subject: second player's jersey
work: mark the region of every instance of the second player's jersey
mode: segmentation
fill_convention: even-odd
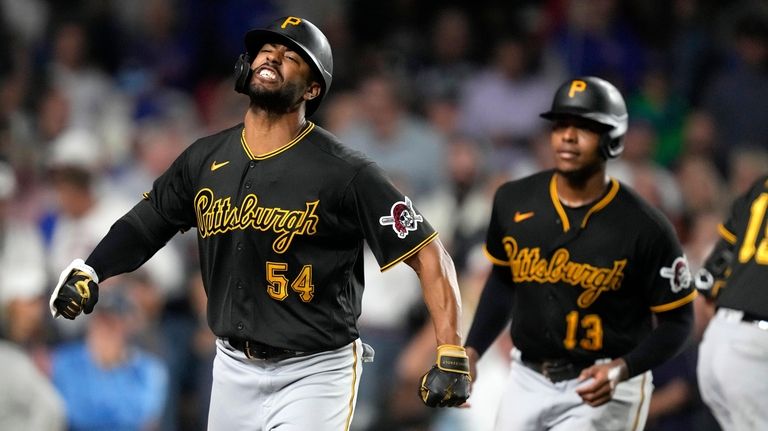
[[[768,278],[768,211],[768,176],[761,178],[754,183],[749,191],[737,198],[732,205],[730,214],[725,223],[719,226],[719,232],[722,238],[730,244],[733,254],[733,260],[730,266],[730,274],[727,278],[723,287],[718,289],[716,302],[719,306],[741,310],[762,317],[768,317],[768,288],[765,283]]]
[[[435,238],[436,234],[414,207],[412,201],[393,186],[378,167],[364,156],[341,145],[334,136],[310,122],[296,138],[275,151],[262,155],[253,155],[245,142],[243,124],[193,143],[156,182],[147,197],[161,215],[181,230],[196,227],[204,286],[208,295],[208,321],[216,336],[252,339],[276,347],[305,351],[332,349],[346,344],[358,337],[356,322],[360,314],[363,285],[363,241],[366,240],[383,270],[409,257]]]
[[[670,310],[692,301],[695,296],[687,263],[673,229],[664,216],[641,200],[636,194],[614,179],[610,183],[606,194],[596,202],[582,208],[570,209],[563,206],[558,199],[554,171],[547,171],[501,186],[496,193],[485,248],[487,254],[494,264],[510,268],[508,284],[514,291],[511,333],[514,344],[529,358],[535,360],[566,358],[585,360],[622,356],[638,344],[651,330],[653,313]]]

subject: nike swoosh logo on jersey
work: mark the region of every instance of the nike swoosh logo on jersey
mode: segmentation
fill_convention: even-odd
[[[230,162],[228,161],[223,162],[219,163],[216,163],[216,161],[214,160],[211,166],[211,171],[214,171],[228,164]]]
[[[533,211],[522,213],[518,211],[517,211],[514,216],[514,221],[517,223],[521,222],[529,218],[533,217],[534,213]]]

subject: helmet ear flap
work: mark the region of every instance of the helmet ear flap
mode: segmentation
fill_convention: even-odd
[[[618,157],[623,153],[624,147],[623,136],[616,138],[611,138],[610,133],[604,133],[600,139],[600,151],[604,159],[608,160],[613,159]]]
[[[248,53],[243,53],[237,58],[234,68],[234,76],[235,80],[234,89],[238,92],[244,94],[248,94],[248,88],[253,72],[251,69],[251,62]]]

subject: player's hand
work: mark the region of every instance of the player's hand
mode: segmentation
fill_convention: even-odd
[[[626,363],[623,359],[619,358],[607,363],[601,364],[597,364],[583,370],[579,377],[579,382],[586,382],[576,388],[576,392],[582,399],[586,403],[593,407],[597,407],[606,403],[612,399],[617,384],[622,381],[627,379],[628,375],[628,371]]]
[[[420,397],[426,406],[433,407],[450,407],[462,405],[469,398],[471,383],[469,359],[464,348],[460,346],[446,344],[438,347],[436,364],[422,377],[419,392]]]
[[[82,259],[75,259],[69,266],[62,271],[58,283],[51,296],[49,303],[50,309],[54,319],[60,315],[68,319],[73,320],[82,312],[88,314],[92,312],[95,305],[98,300],[98,278],[95,272],[90,266],[86,265]]]

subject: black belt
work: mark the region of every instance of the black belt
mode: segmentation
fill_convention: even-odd
[[[574,379],[578,377],[583,369],[593,366],[594,362],[577,362],[567,359],[560,359],[536,361],[525,358],[521,358],[521,362],[527,367],[541,374],[547,378],[553,383],[557,383],[562,381]]]
[[[235,338],[228,338],[228,343],[234,348],[244,353],[249,359],[272,360],[282,360],[290,358],[309,355],[317,352],[305,352],[279,348],[260,343],[255,341]]]
[[[745,311],[741,320],[744,322],[753,323],[768,322],[768,317],[766,317],[751,313]]]
[[[760,329],[764,330],[768,330],[768,317],[740,310],[728,308],[729,307],[719,307],[716,315],[730,322],[740,322],[750,324],[756,326]]]

